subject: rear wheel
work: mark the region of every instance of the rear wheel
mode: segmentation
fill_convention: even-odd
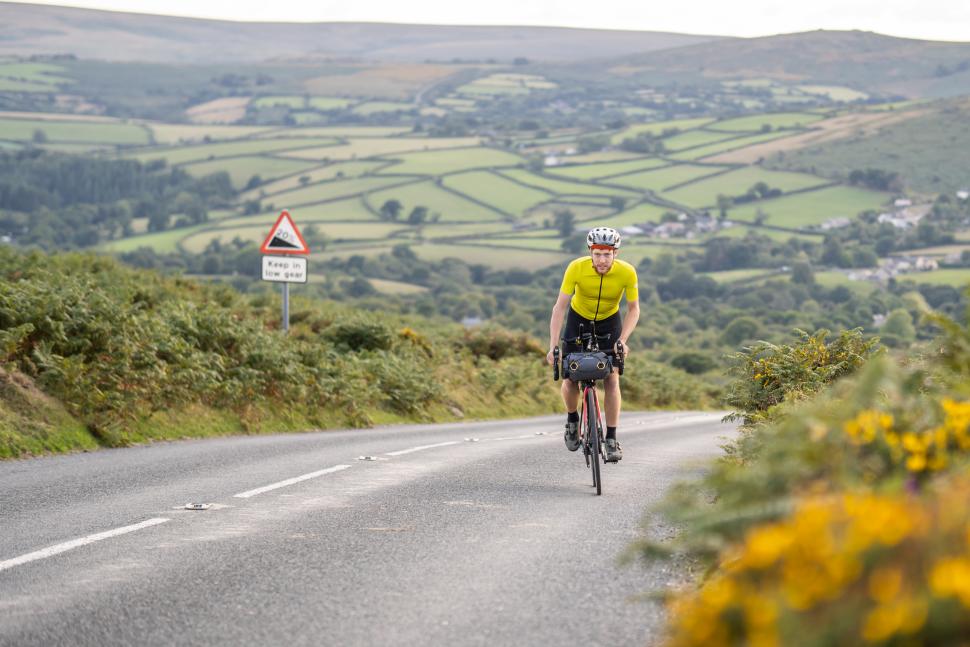
[[[600,467],[600,446],[601,440],[597,415],[596,398],[596,394],[593,388],[586,389],[586,398],[584,407],[587,425],[587,432],[589,435],[589,450],[591,455],[589,458],[591,462],[593,481],[597,495],[601,495],[602,485]]]

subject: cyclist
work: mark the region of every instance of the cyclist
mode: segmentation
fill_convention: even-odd
[[[627,342],[639,319],[638,285],[636,270],[632,265],[617,258],[622,238],[614,228],[596,227],[588,232],[587,241],[589,255],[574,260],[566,268],[558,297],[550,321],[550,341],[547,361],[552,366],[554,349],[559,341],[564,314],[566,318],[562,355],[583,350],[580,344],[576,343],[580,325],[600,336],[610,334],[610,340],[615,340],[613,351],[620,354],[627,354]],[[616,439],[616,432],[621,406],[621,396],[619,376],[615,369],[605,380],[606,439],[605,448],[607,461],[616,461],[622,459],[622,451]],[[567,413],[565,444],[570,451],[575,451],[581,446],[578,436],[579,416],[577,411],[581,395],[577,383],[563,378],[561,392]],[[625,292],[627,303],[627,311],[621,322],[619,304]]]

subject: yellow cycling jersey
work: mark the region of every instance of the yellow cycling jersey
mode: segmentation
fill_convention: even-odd
[[[572,261],[566,269],[560,292],[573,295],[570,304],[573,310],[586,319],[599,321],[618,312],[620,301],[624,293],[628,302],[636,302],[638,298],[638,281],[635,268],[629,263],[616,259],[608,272],[601,276],[594,267],[591,257],[585,256]],[[599,302],[597,311],[598,295]]]

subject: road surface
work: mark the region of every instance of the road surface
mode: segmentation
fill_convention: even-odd
[[[561,416],[522,420],[199,440],[0,463],[0,645],[645,645],[663,629],[661,608],[635,598],[682,576],[673,565],[619,565],[616,558],[643,531],[660,538],[671,532],[655,517],[641,527],[644,511],[677,480],[690,476],[734,428],[710,412],[626,413],[620,432],[624,461],[603,467],[604,495],[597,497],[580,453],[569,453],[563,445]],[[209,504],[206,510],[186,510],[186,503]]]

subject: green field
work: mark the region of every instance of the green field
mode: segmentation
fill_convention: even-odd
[[[102,246],[103,250],[119,253],[130,252],[142,247],[147,247],[153,249],[160,254],[177,252],[180,240],[211,225],[206,223],[191,227],[181,228],[135,236],[109,242]]]
[[[458,195],[437,186],[432,181],[425,181],[378,191],[366,196],[367,204],[377,212],[386,201],[393,199],[399,200],[404,206],[400,218],[404,220],[415,206],[426,206],[429,211],[429,218],[439,213],[441,222],[484,221],[492,221],[502,219],[502,214],[465,199]]]
[[[666,131],[675,129],[680,131],[684,131],[708,125],[715,121],[713,118],[693,118],[689,119],[685,119],[638,124],[627,128],[611,137],[612,144],[620,144],[624,139],[632,138],[641,133],[648,133],[654,136],[660,136]]]
[[[740,196],[758,182],[765,182],[772,188],[788,192],[826,184],[831,181],[813,175],[794,173],[783,173],[764,170],[757,167],[745,167],[692,183],[662,194],[665,198],[694,208],[716,206],[718,195],[733,196]]]
[[[391,185],[412,182],[419,178],[410,179],[398,177],[367,176],[359,178],[352,178],[329,181],[273,195],[272,201],[278,208],[288,208],[300,205],[310,204],[354,196],[365,192],[377,190]]]
[[[226,140],[237,139],[274,131],[277,127],[235,126],[210,125],[165,124],[158,123],[147,123],[148,127],[152,132],[155,143],[162,144],[173,144],[202,141],[206,138],[213,140]]]
[[[443,185],[492,206],[508,214],[521,215],[535,205],[550,200],[553,196],[546,191],[521,185],[491,171],[472,171],[463,173],[448,175],[443,178]]]
[[[666,150],[675,152],[723,141],[738,136],[733,133],[716,132],[705,130],[692,130],[663,139]]]
[[[294,220],[301,229],[310,224],[326,222],[372,222],[377,221],[377,217],[368,210],[359,196],[350,198],[305,206],[288,210]],[[257,215],[247,216],[237,216],[220,221],[216,226],[203,227],[203,229],[224,229],[234,227],[246,227],[261,223],[266,229],[267,234],[283,209],[272,208],[267,204],[268,211]]]
[[[573,259],[571,255],[540,250],[504,250],[500,247],[478,246],[451,244],[447,245],[426,244],[412,246],[412,250],[423,260],[438,261],[447,258],[457,258],[469,264],[481,264],[496,269],[521,268],[531,270],[535,270],[554,265],[563,265]]]
[[[355,102],[349,99],[334,97],[313,96],[308,98],[307,107],[317,110],[323,111],[327,111],[347,108]]]
[[[372,101],[363,103],[354,107],[352,112],[361,115],[370,115],[380,113],[414,111],[416,108],[415,104],[398,102],[380,101]]]
[[[293,158],[319,160],[318,161],[359,159],[417,151],[424,151],[464,147],[477,145],[480,140],[474,137],[462,138],[369,138],[353,139],[346,144],[286,152],[284,156]]]
[[[266,133],[261,137],[324,137],[347,138],[384,138],[409,133],[412,129],[407,127],[379,126],[320,126],[316,127],[286,128],[278,128]]]
[[[430,151],[394,156],[400,162],[380,171],[384,173],[431,175],[441,175],[469,169],[520,165],[524,161],[521,157],[504,151],[488,148],[469,148],[454,150]]]
[[[771,270],[757,268],[755,269],[744,269],[702,273],[702,275],[712,278],[719,283],[730,283],[752,279],[761,277],[766,278],[773,276],[779,276],[778,272]]]
[[[449,239],[467,238],[475,242],[484,237],[489,237],[495,234],[505,234],[511,231],[511,225],[503,221],[495,221],[491,222],[460,222],[425,225],[420,228],[423,239],[430,241]]]
[[[199,177],[222,171],[228,172],[233,185],[238,189],[243,188],[252,177],[258,175],[264,180],[290,175],[317,166],[314,162],[255,156],[246,156],[192,163],[183,166],[185,170],[195,176]]]
[[[499,171],[504,175],[518,182],[542,189],[558,195],[589,196],[616,196],[628,198],[638,197],[633,192],[612,187],[604,187],[583,183],[557,179],[539,175],[523,169],[511,169]]]
[[[732,150],[740,149],[755,144],[782,138],[792,135],[791,131],[774,131],[776,132],[760,133],[744,137],[738,137],[707,145],[671,154],[671,158],[687,161],[698,160]]]
[[[869,95],[867,93],[845,87],[839,86],[807,85],[798,85],[797,89],[808,94],[824,95],[835,101],[848,102],[867,99]]]
[[[0,118],[0,139],[18,141],[29,141],[33,139],[35,131],[42,131],[49,142],[86,142],[95,144],[126,145],[148,144],[150,140],[148,129],[138,125],[120,123],[107,123],[87,121],[59,121],[40,119]]]
[[[750,203],[729,210],[728,217],[733,220],[754,221],[759,210],[768,215],[766,224],[780,227],[799,228],[819,225],[830,219],[837,217],[853,217],[866,209],[877,209],[889,200],[891,195],[852,187],[836,186],[756,203]]]
[[[626,161],[552,167],[545,170],[547,174],[582,180],[595,180],[621,174],[663,167],[669,163],[657,158],[637,158]]]
[[[623,175],[610,178],[606,181],[612,184],[622,185],[641,190],[661,191],[668,187],[675,186],[702,177],[715,174],[729,167],[708,166],[685,164],[679,164],[654,170]]]
[[[901,275],[897,277],[897,281],[905,281],[909,280],[919,283],[924,283],[938,285],[948,285],[953,287],[960,288],[970,285],[970,269],[966,268],[959,268],[955,269],[943,269],[927,272],[914,273]]]
[[[713,130],[732,131],[761,131],[766,125],[772,129],[785,129],[805,127],[824,118],[820,115],[800,112],[790,112],[788,113],[771,113],[730,119],[711,124],[708,128]]]
[[[597,217],[602,221],[603,226],[621,227],[649,222],[659,223],[663,214],[669,209],[648,203],[642,203],[615,215]]]
[[[224,229],[220,228],[207,229],[188,236],[181,241],[181,247],[192,253],[201,253],[214,239],[226,244],[237,238],[259,244],[266,238],[273,221],[267,221],[268,223]],[[331,238],[334,243],[358,241],[381,241],[406,228],[404,225],[375,222],[362,222],[360,223],[325,223],[318,225],[321,232]]]
[[[268,195],[299,188],[305,184],[299,179],[303,177],[309,178],[306,184],[313,184],[324,181],[339,178],[351,178],[358,177],[379,168],[388,163],[379,161],[352,161],[335,163],[322,166],[312,166],[312,170],[308,170],[291,175],[269,183],[265,183],[256,188],[242,194],[240,200],[249,200],[258,198],[264,195]],[[300,164],[308,163],[295,160],[280,160],[294,162]]]
[[[155,159],[165,159],[169,165],[219,158],[240,156],[283,151],[309,147],[318,147],[335,144],[336,140],[331,139],[286,138],[282,139],[264,139],[242,140],[222,143],[142,150],[128,155],[144,162]]]
[[[305,96],[288,95],[290,96],[271,96],[259,97],[252,100],[250,104],[257,108],[286,107],[293,109],[307,108]]]

